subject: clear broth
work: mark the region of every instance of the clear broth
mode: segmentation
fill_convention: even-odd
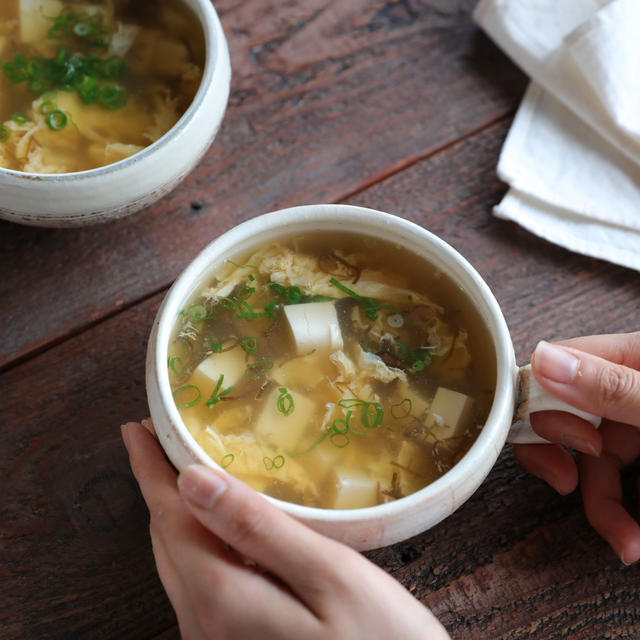
[[[278,243],[230,260],[204,283],[180,313],[169,349],[169,374],[176,404],[188,429],[213,460],[263,493],[291,502],[325,508],[359,508],[398,499],[419,490],[443,474],[462,457],[474,441],[488,415],[495,391],[496,357],[488,329],[464,291],[439,269],[403,248],[382,240],[354,235],[319,233],[285,238]],[[302,321],[286,319],[296,305],[307,314]],[[333,310],[340,330],[331,332]]]

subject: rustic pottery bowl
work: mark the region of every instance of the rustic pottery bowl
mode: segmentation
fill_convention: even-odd
[[[173,327],[180,310],[202,282],[226,260],[254,249],[258,245],[286,236],[314,231],[355,232],[393,242],[426,259],[446,273],[467,293],[489,329],[497,362],[496,392],[489,416],[475,443],[454,467],[430,485],[404,498],[381,505],[356,509],[326,509],[303,506],[266,497],[285,511],[322,533],[362,550],[384,546],[412,536],[431,527],[452,513],[466,501],[480,485],[494,464],[508,437],[519,442],[540,442],[527,423],[512,425],[521,379],[525,377],[517,367],[509,331],[498,304],[488,286],[468,262],[449,245],[423,228],[404,219],[374,210],[345,205],[307,205],[284,210],[256,217],[228,231],[206,247],[177,279],[162,303],[152,329],[147,351],[146,380],[150,410],[160,442],[177,470],[195,462],[218,467],[198,444],[185,426],[173,400],[167,367],[168,347]],[[537,410],[554,407],[577,412],[567,406],[558,406],[556,398],[538,399]]]
[[[210,0],[183,0],[194,12],[201,23],[205,38],[206,56],[201,84],[192,103],[175,125],[157,141],[129,158],[96,169],[62,174],[36,174],[0,168],[0,219],[34,226],[55,227],[73,227],[104,222],[131,214],[152,203],[173,189],[194,167],[213,141],[223,118],[229,93],[231,70],[227,43],[219,20]]]

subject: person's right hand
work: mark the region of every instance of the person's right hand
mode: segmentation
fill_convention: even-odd
[[[640,560],[640,525],[623,507],[620,470],[640,457],[640,332],[627,334],[582,337],[551,344],[543,341],[536,347],[531,360],[533,374],[542,386],[559,398],[578,408],[604,417],[598,431],[587,422],[568,413],[553,411],[532,414],[532,426],[537,433],[554,444],[514,445],[514,452],[520,463],[532,473],[544,479],[561,493],[566,494],[576,488],[579,478],[586,516],[591,524],[607,541],[626,565]],[[566,445],[578,451],[577,465],[570,453],[559,445]]]
[[[389,575],[352,549],[313,531],[280,510],[244,483],[225,472],[200,465],[189,466],[177,477],[154,435],[141,424],[129,423],[121,429],[132,467],[150,511],[150,531],[159,575],[176,612],[184,640],[233,639],[313,639],[447,640],[449,636],[432,613]]]

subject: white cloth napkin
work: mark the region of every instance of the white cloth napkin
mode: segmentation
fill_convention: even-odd
[[[640,37],[635,33],[640,25],[640,0],[481,0],[474,13],[475,20],[489,35],[532,79],[503,148],[498,166],[498,176],[511,186],[505,197],[494,209],[495,215],[515,221],[539,236],[574,251],[640,270]]]

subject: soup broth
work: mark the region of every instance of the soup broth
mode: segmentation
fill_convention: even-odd
[[[286,501],[326,508],[359,508],[394,500],[415,492],[445,473],[467,452],[488,416],[495,388],[496,357],[487,328],[463,291],[438,269],[404,249],[379,239],[316,232],[302,237],[289,237],[227,262],[199,289],[178,316],[169,350],[169,376],[176,405],[189,431],[213,460],[260,491]]]
[[[205,56],[204,34],[196,16],[184,3],[177,0],[164,0],[160,3],[134,0],[4,0],[0,34],[0,166],[15,170],[42,173],[62,173],[90,169],[118,161],[139,151],[159,138],[173,126],[192,101],[200,84]]]

